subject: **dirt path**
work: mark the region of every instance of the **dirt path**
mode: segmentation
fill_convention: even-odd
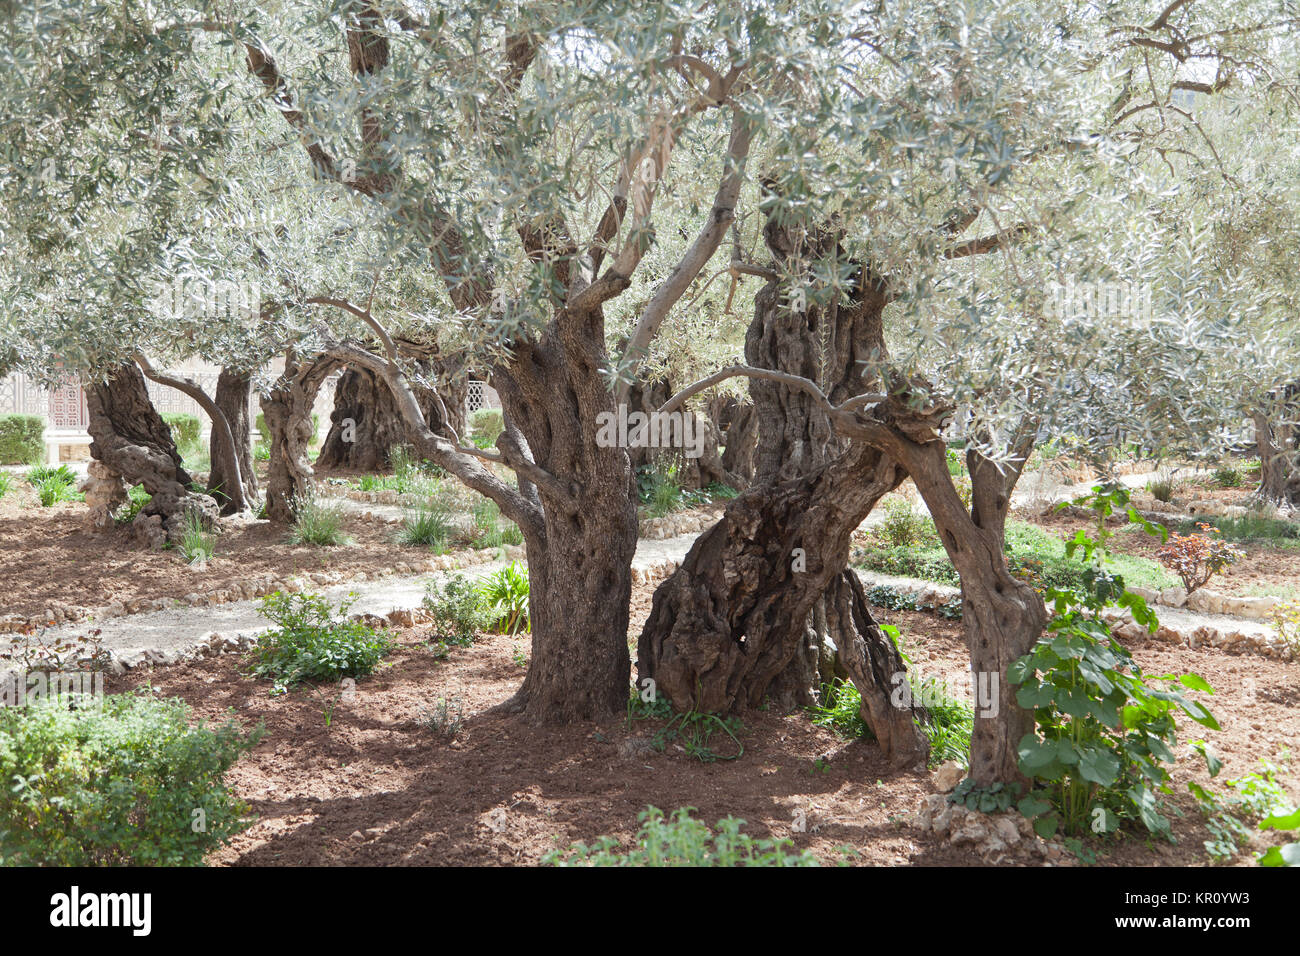
[[[205,607],[185,607],[123,616],[94,624],[85,622],[48,629],[42,639],[49,643],[68,641],[86,633],[88,627],[98,627],[103,646],[130,667],[149,656],[162,663],[176,662],[215,633],[228,637],[251,636],[266,630],[269,625],[259,612],[260,601],[246,600]],[[340,584],[319,591],[334,604],[351,595],[356,599],[349,613],[385,616],[391,612],[419,608],[429,583],[459,573],[474,581],[510,563],[501,559],[457,570],[433,572]],[[643,571],[670,562],[680,562],[697,536],[684,535],[677,538],[657,540],[639,539],[632,567]]]

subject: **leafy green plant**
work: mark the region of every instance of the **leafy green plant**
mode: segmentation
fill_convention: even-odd
[[[1272,612],[1272,618],[1279,637],[1291,653],[1293,658],[1300,658],[1300,602],[1289,602],[1275,605]]]
[[[1253,514],[1248,514],[1230,518],[1226,517],[1216,519],[1215,526],[1222,538],[1228,540],[1266,540],[1272,542],[1278,542],[1300,540],[1300,523]],[[1181,533],[1190,533],[1198,531],[1200,523],[1193,520],[1187,520],[1178,525],[1176,530]]]
[[[179,546],[186,561],[191,564],[200,564],[211,560],[215,551],[216,535],[206,518],[198,510],[189,510],[184,516],[181,540]]]
[[[234,722],[217,727],[190,724],[188,706],[180,699],[159,699],[144,687],[134,694],[105,696],[101,706],[74,710],[52,698],[22,707],[0,707],[0,864],[30,866],[154,866],[201,865],[205,856],[248,826],[247,807],[232,796],[224,782],[226,771],[263,736],[260,726],[245,734]]]
[[[0,472],[0,498],[2,498],[11,490],[13,482],[13,476],[8,472]]]
[[[678,746],[689,757],[693,757],[704,763],[711,763],[720,760],[735,760],[744,754],[744,748],[738,737],[744,727],[736,716],[721,717],[715,714],[698,712],[692,709],[672,716],[667,723],[656,732],[650,743],[658,752],[664,752],[669,745]],[[723,754],[714,750],[712,745],[713,735],[720,731],[729,738],[736,749],[735,753]]]
[[[36,483],[35,487],[40,503],[44,507],[50,507],[58,503],[84,500],[84,495],[75,490],[75,485],[69,482],[60,474],[53,474],[48,477]]]
[[[1300,842],[1291,842],[1275,847],[1271,847],[1258,857],[1259,864],[1266,867],[1300,867]],[[1295,809],[1288,812],[1272,814],[1260,822],[1260,830],[1300,830],[1300,809]]]
[[[1011,784],[995,783],[987,787],[978,787],[971,777],[965,777],[948,796],[948,802],[976,811],[988,814],[1009,810],[1023,791],[1021,784]]]
[[[253,455],[255,460],[260,461],[270,461],[270,446],[262,441],[258,441],[253,448]]]
[[[309,544],[319,546],[338,546],[348,543],[350,539],[343,530],[345,515],[341,505],[327,503],[312,493],[294,499],[293,506],[294,517],[289,538],[291,544]]]
[[[528,665],[529,659],[520,646],[516,644],[512,649],[512,660],[516,666],[522,669],[526,669]]]
[[[543,858],[543,864],[558,866],[631,867],[693,866],[733,867],[818,866],[816,858],[808,851],[796,852],[790,840],[756,840],[741,831],[746,821],[731,817],[718,821],[716,834],[706,824],[691,817],[694,808],[679,808],[667,820],[660,810],[652,806],[639,814],[640,828],[633,847],[625,852],[612,837],[602,837],[591,846],[581,843],[572,844],[567,850],[552,851]]]
[[[445,551],[453,530],[449,508],[443,502],[432,500],[425,505],[406,513],[397,537],[398,542],[404,545],[424,547],[440,554]]]
[[[480,447],[487,448],[493,447],[498,437],[504,430],[503,412],[499,409],[482,408],[472,413],[470,417],[470,430],[471,436]]]
[[[1237,779],[1225,781],[1225,790],[1221,795],[1190,780],[1188,787],[1205,817],[1211,839],[1204,841],[1205,849],[1212,859],[1223,861],[1232,860],[1252,837],[1251,823],[1261,821],[1285,806],[1286,795],[1276,778],[1278,768],[1268,761],[1261,758],[1262,772],[1249,774]],[[1193,746],[1205,759],[1212,779],[1220,772],[1221,763],[1203,741],[1197,741]]]
[[[514,523],[502,518],[497,503],[484,497],[474,503],[472,510],[474,529],[473,543],[478,547],[499,548],[507,544],[514,545],[522,544],[523,540],[522,532]]]
[[[1165,545],[1157,553],[1157,557],[1164,566],[1179,576],[1186,591],[1190,594],[1205,584],[1215,575],[1225,570],[1244,556],[1241,550],[1217,537],[1219,530],[1205,523],[1199,523],[1202,534],[1181,535],[1176,532],[1170,535]]]
[[[145,505],[151,500],[151,496],[142,485],[134,485],[127,490],[127,500],[119,508],[114,516],[115,524],[120,525],[130,524],[134,520]]]
[[[490,628],[497,632],[512,635],[521,630],[531,630],[529,618],[529,580],[527,570],[513,563],[485,577],[478,586],[478,591],[483,600],[483,608],[488,616]]]
[[[681,509],[685,502],[683,489],[678,474],[677,464],[671,455],[659,455],[649,464],[638,471],[638,492],[646,514],[650,517],[661,517]]]
[[[973,731],[974,710],[972,706],[952,697],[943,683],[935,678],[922,678],[910,672],[907,676],[913,699],[924,702],[927,717],[917,722],[930,744],[930,766],[936,766],[950,760],[969,764],[970,737]],[[832,729],[846,738],[874,738],[861,716],[861,699],[859,690],[851,683],[837,679],[835,683],[822,688],[822,705],[810,708],[814,724]]]
[[[463,709],[460,699],[454,697],[449,700],[441,697],[432,710],[421,712],[420,722],[436,736],[452,740],[459,732],[463,725]]]
[[[489,628],[488,616],[482,606],[482,596],[474,585],[461,573],[450,576],[441,583],[435,580],[430,583],[423,600],[423,605],[430,615],[433,631],[447,643],[464,646],[471,645],[477,632]]]
[[[861,714],[861,694],[852,683],[836,678],[833,683],[822,687],[820,705],[810,708],[814,725],[828,728],[845,737],[852,739],[873,737]]]
[[[389,638],[365,624],[344,617],[354,601],[345,598],[336,609],[324,596],[276,592],[262,599],[260,613],[275,625],[261,636],[251,655],[253,676],[274,681],[273,693],[283,693],[297,683],[311,681],[336,681],[344,677],[360,678],[372,673],[391,646]]]
[[[884,517],[873,530],[880,539],[892,546],[903,548],[924,543],[935,545],[939,542],[931,519],[916,512],[909,501],[901,498],[888,498],[883,504]]]
[[[973,732],[974,707],[951,696],[942,682],[934,678],[923,679],[909,673],[914,698],[924,702],[927,716],[919,723],[930,744],[930,766],[936,766],[952,759],[969,766],[971,736]]]
[[[21,465],[37,463],[44,457],[46,450],[44,441],[45,421],[40,415],[0,414],[0,464],[16,464]]]
[[[1020,770],[1043,786],[1021,799],[1020,807],[1040,835],[1048,836],[1060,829],[1067,834],[1114,832],[1123,819],[1136,817],[1153,834],[1169,836],[1169,821],[1158,812],[1158,794],[1169,793],[1167,764],[1174,762],[1178,712],[1213,730],[1220,727],[1205,706],[1182,695],[1180,687],[1213,694],[1209,685],[1197,675],[1145,675],[1131,654],[1113,638],[1102,611],[1113,607],[1126,608],[1134,620],[1154,633],[1159,623],[1142,598],[1125,589],[1123,579],[1104,569],[1107,515],[1122,507],[1132,520],[1152,533],[1164,534],[1129,506],[1129,491],[1118,486],[1098,486],[1084,499],[1097,517],[1097,537],[1080,529],[1067,546],[1071,555],[1080,551],[1088,567],[1083,589],[1049,589],[1047,595],[1053,614],[1045,634],[1028,654],[1011,663],[1006,677],[1018,686],[1017,703],[1033,712],[1035,728],[1018,743]]]
[[[1215,484],[1222,488],[1236,488],[1241,486],[1245,480],[1242,471],[1230,462],[1226,462],[1219,465],[1213,472],[1212,479]]]
[[[161,417],[168,425],[174,442],[179,452],[184,456],[196,450],[200,444],[201,428],[201,422],[197,415],[189,413],[162,413]]]
[[[51,479],[56,479],[66,484],[74,484],[77,478],[76,473],[64,463],[57,466],[47,465],[39,465],[28,470],[25,474],[26,481],[34,487]]]

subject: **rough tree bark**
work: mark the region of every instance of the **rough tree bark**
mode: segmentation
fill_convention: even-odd
[[[210,496],[192,490],[193,479],[184,468],[169,427],[152,405],[142,371],[133,362],[117,366],[107,382],[94,382],[86,389],[92,457],[122,478],[127,486],[141,485],[151,497],[136,520],[143,527],[156,517],[167,540],[177,541],[183,534],[186,515],[193,512],[210,521],[217,516],[217,505]]]
[[[1300,385],[1288,386],[1284,394],[1289,402],[1283,405],[1284,413],[1278,417],[1290,421],[1274,420],[1262,413],[1254,414],[1256,445],[1261,464],[1259,496],[1270,503],[1287,507],[1300,507],[1300,430],[1295,423],[1300,417]]]
[[[1040,595],[1028,584],[1012,576],[1005,561],[1004,534],[1012,490],[1032,442],[1033,430],[1027,426],[1013,453],[1021,456],[1020,466],[998,466],[971,448],[966,456],[972,484],[971,511],[962,503],[947,467],[946,446],[937,433],[943,409],[915,416],[893,415],[878,407],[861,435],[905,466],[932,516],[946,552],[960,576],[963,602],[963,627],[970,654],[974,686],[991,691],[989,699],[977,699],[970,758],[970,776],[978,787],[1000,782],[1026,782],[1018,766],[1018,743],[1032,728],[1032,715],[1015,701],[1015,687],[1006,679],[1007,666],[1031,649],[1042,633],[1049,617]]]
[[[757,433],[754,481],[749,491],[732,502],[719,525],[701,537],[680,569],[659,588],[639,645],[638,677],[653,677],[676,706],[716,710],[758,706],[766,697],[786,709],[814,702],[820,685],[846,671],[863,697],[862,715],[890,759],[901,766],[924,762],[929,748],[912,708],[892,706],[891,689],[906,673],[897,649],[872,619],[855,574],[847,568],[850,537],[881,496],[900,484],[906,473],[877,450],[853,446],[833,433],[827,416],[809,395],[785,384],[755,379],[750,384]],[[816,383],[836,402],[867,391],[871,376],[864,361],[884,347],[880,313],[889,299],[884,284],[861,269],[847,302],[791,308],[786,290],[774,277],[758,295],[745,349],[748,365],[799,375]],[[829,232],[808,238],[769,219],[764,238],[777,261],[798,274],[799,261],[839,254],[837,238]],[[804,567],[795,564],[795,548],[802,549]]]
[[[348,367],[336,386],[331,423],[316,463],[319,468],[343,468],[364,471],[383,471],[391,467],[390,452],[395,445],[412,444],[410,428],[402,417],[391,392],[376,373],[364,368]],[[465,436],[464,410],[468,389],[468,380],[462,369],[444,369],[437,363],[427,363],[421,372],[436,383],[435,388],[412,387],[427,423],[435,433],[444,434],[443,408],[456,434]]]
[[[308,455],[312,432],[312,412],[317,394],[324,381],[339,367],[339,363],[327,355],[301,361],[291,350],[286,356],[285,369],[270,390],[261,396],[260,403],[271,439],[266,495],[265,517],[274,521],[288,522],[293,520],[297,500],[314,493],[314,471]]]
[[[226,515],[246,510],[251,500],[245,496],[245,464],[237,457],[238,451],[231,425],[222,407],[207,394],[195,379],[156,371],[142,353],[135,359],[145,375],[157,382],[180,391],[190,397],[208,414],[211,425],[210,456],[213,470],[224,476],[225,491],[218,493],[213,491],[220,485],[209,474],[208,494],[213,496]]]
[[[758,420],[752,404],[747,402],[737,404],[726,424],[722,439],[724,447],[721,463],[723,469],[736,483],[732,486],[743,491],[753,481],[755,470],[754,459],[757,447],[758,431]]]
[[[249,374],[224,367],[219,374],[213,401],[226,420],[234,445],[233,454],[238,466],[237,472],[229,466],[225,431],[214,422],[210,438],[210,455],[212,466],[209,478],[209,493],[220,503],[223,514],[232,514],[251,506],[258,496],[258,485],[251,445],[250,401],[251,395],[251,379]],[[230,495],[227,490],[237,488],[238,492]]]

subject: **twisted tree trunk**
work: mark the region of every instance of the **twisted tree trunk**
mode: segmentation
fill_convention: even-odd
[[[228,448],[226,433],[214,420],[210,438],[210,457],[212,465],[208,483],[209,493],[220,503],[222,514],[235,514],[256,502],[258,486],[251,446],[250,400],[251,396],[251,380],[249,374],[224,367],[219,374],[213,400],[227,423],[234,448]],[[231,457],[238,466],[232,468]]]
[[[316,397],[322,384],[340,366],[336,360],[328,356],[302,361],[291,350],[286,356],[285,369],[271,389],[261,396],[260,403],[271,439],[264,517],[274,521],[288,522],[293,520],[299,500],[314,493],[314,471],[308,453],[312,432],[312,412]]]
[[[193,490],[193,479],[184,468],[169,427],[152,405],[142,371],[133,363],[125,363],[117,367],[106,382],[94,382],[86,390],[92,457],[120,477],[128,487],[140,484],[151,497],[136,520],[143,525],[156,516],[167,539],[176,542],[183,534],[187,514],[194,513],[208,521],[217,516],[216,502],[207,495]]]
[[[1289,507],[1300,507],[1300,429],[1294,421],[1300,417],[1300,407],[1296,407],[1295,399],[1300,393],[1300,386],[1291,386],[1286,391],[1291,403],[1282,405],[1285,411],[1278,419],[1290,418],[1292,421],[1274,420],[1261,412],[1253,415],[1257,451],[1261,462],[1259,496],[1269,503]]]
[[[391,392],[379,375],[363,367],[348,367],[336,386],[331,424],[316,462],[317,467],[330,469],[343,468],[371,472],[388,470],[391,466],[391,452],[394,447],[413,444],[411,428],[404,420]],[[437,434],[447,434],[446,425],[450,424],[457,435],[465,436],[464,410],[468,393],[468,379],[462,368],[447,372],[426,366],[425,373],[437,384],[434,389],[412,384],[412,388],[429,427]]]
[[[810,395],[781,383],[755,379],[750,384],[757,434],[753,485],[730,504],[721,522],[698,540],[680,569],[659,587],[638,648],[638,677],[653,677],[677,707],[720,711],[760,705],[766,697],[786,709],[815,703],[820,687],[846,671],[863,697],[862,716],[892,761],[907,766],[926,760],[929,744],[916,723],[917,710],[891,705],[891,689],[906,673],[897,649],[872,619],[854,573],[847,568],[850,537],[882,495],[896,487],[907,474],[880,451],[841,440]],[[796,374],[817,383],[834,402],[867,391],[872,379],[865,360],[884,351],[881,313],[889,298],[884,284],[861,269],[844,305],[833,295],[828,305],[800,303],[775,279],[757,295],[745,350],[748,365]],[[842,254],[833,233],[806,236],[769,219],[764,236],[774,256],[798,276],[801,263]]]

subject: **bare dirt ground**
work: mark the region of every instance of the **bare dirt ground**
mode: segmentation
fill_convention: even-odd
[[[177,550],[142,550],[122,528],[102,534],[88,531],[83,523],[86,505],[70,501],[43,509],[25,482],[16,482],[0,502],[0,613],[37,614],[55,603],[93,608],[134,599],[174,598],[225,588],[237,581],[272,573],[285,578],[304,573],[334,571],[346,575],[392,567],[395,563],[429,555],[425,549],[404,547],[394,542],[394,527],[348,517],[344,525],[352,543],[334,548],[288,544],[288,527],[263,521],[223,525],[214,557],[203,569],[191,568]]]
[[[609,835],[630,846],[644,807],[692,807],[710,825],[728,814],[747,820],[745,831],[759,837],[788,837],[826,862],[837,862],[845,845],[855,850],[852,863],[874,865],[968,865],[981,861],[904,821],[935,788],[928,772],[891,770],[870,741],[846,741],[801,715],[745,714],[740,759],[703,764],[670,746],[661,754],[648,746],[658,723],[619,721],[558,729],[532,728],[490,709],[510,697],[524,675],[516,655],[528,653],[527,637],[488,636],[439,663],[428,648],[425,629],[401,630],[398,648],[375,676],[358,682],[355,700],[337,707],[327,728],[325,694],[304,689],[273,699],[266,684],[243,677],[238,659],[227,656],[110,679],[110,693],[148,684],[156,693],[186,698],[200,718],[266,722],[267,736],[227,775],[234,792],[249,803],[260,820],[209,862],[223,865],[535,865],[552,849]],[[1225,729],[1205,734],[1226,763],[1221,779],[1258,770],[1259,757],[1282,763],[1300,736],[1300,686],[1295,665],[1145,642],[1133,648],[1143,666],[1159,673],[1199,672],[1219,691],[1209,704]],[[1168,805],[1178,843],[1172,846],[1135,836],[1090,845],[1107,865],[1204,865],[1205,823],[1186,790],[1187,780],[1209,783],[1203,762],[1187,746],[1203,731],[1187,723]],[[923,674],[961,669],[968,660],[958,626],[927,615],[880,611],[903,631],[906,651]],[[463,715],[463,725],[453,738],[435,733],[424,720],[444,699]],[[648,611],[650,590],[642,587],[634,596],[633,636]],[[1300,793],[1288,763],[1283,781],[1294,800]],[[806,832],[791,832],[797,810],[806,818]],[[726,739],[716,741],[719,753],[730,753]]]

